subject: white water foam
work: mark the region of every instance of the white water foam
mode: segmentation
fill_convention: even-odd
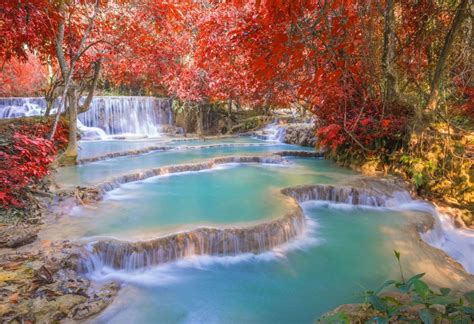
[[[263,139],[263,140],[283,143],[286,133],[286,129],[278,124],[276,123],[271,123],[263,128],[262,131],[262,135],[259,137]]]
[[[96,127],[89,127],[85,126],[78,118],[77,123],[77,127],[82,134],[82,135],[81,139],[86,140],[102,140],[107,139],[107,135],[105,131],[100,128]]]
[[[427,243],[435,247],[444,251],[463,266],[466,271],[474,275],[474,231],[468,229],[456,228],[450,216],[440,212],[432,205],[428,203],[420,201],[414,201],[399,205],[399,209],[413,210],[425,212],[431,214],[435,220],[434,228],[424,233],[420,233],[421,238]]]
[[[287,253],[291,251],[299,250],[303,251],[313,246],[322,244],[323,240],[316,237],[318,225],[314,219],[305,216],[307,225],[303,233],[296,238],[267,252],[258,254],[250,253],[243,253],[238,255],[226,256],[197,255],[184,258],[183,259],[156,266],[131,271],[129,270],[118,270],[105,266],[90,272],[86,274],[91,280],[104,282],[110,280],[117,280],[123,282],[141,286],[160,286],[172,284],[185,279],[177,273],[177,270],[189,268],[203,270],[211,270],[216,266],[222,266],[224,267],[247,262],[260,262],[285,261]],[[93,241],[89,246],[93,246]]]
[[[340,209],[352,209],[356,208],[384,210],[384,209],[400,211],[407,210],[424,212],[430,214],[436,220],[433,229],[420,234],[421,238],[428,244],[445,252],[451,257],[462,265],[467,272],[474,274],[474,231],[468,229],[456,228],[451,218],[447,215],[439,212],[432,204],[422,201],[411,199],[409,192],[400,191],[392,194],[393,198],[386,200],[387,207],[378,207],[354,205],[343,203],[337,203],[325,201],[308,201],[300,204],[306,208],[317,207],[323,206],[324,207]]]
[[[82,134],[83,140],[102,140],[117,137],[121,139],[134,138],[160,137],[161,130],[163,125],[173,125],[173,116],[170,100],[165,98],[146,97],[108,96],[104,97],[96,96],[93,100],[89,109],[85,112],[78,114],[78,128]],[[44,115],[47,105],[46,101],[43,97],[25,98],[20,97],[16,98],[0,98],[0,119],[7,118],[13,118],[29,116],[39,116]],[[54,115],[60,100],[56,100],[50,113]],[[84,96],[81,100],[85,100]]]

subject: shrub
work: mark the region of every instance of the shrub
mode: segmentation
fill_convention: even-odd
[[[0,204],[5,208],[22,208],[25,204],[28,187],[39,183],[44,177],[50,173],[50,167],[58,150],[63,150],[67,144],[67,129],[63,122],[59,123],[56,137],[53,142],[47,139],[51,124],[51,119],[34,119],[24,118],[3,122],[0,128],[2,135],[0,139]]]

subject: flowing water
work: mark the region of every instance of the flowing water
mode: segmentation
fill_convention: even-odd
[[[78,128],[82,133],[84,139],[104,139],[115,136],[150,137],[160,136],[161,129],[163,125],[173,125],[173,116],[170,100],[166,98],[113,96],[104,97],[96,96],[93,100],[89,109],[85,112],[78,115]],[[39,116],[44,114],[46,109],[47,104],[44,98],[38,97],[31,98],[0,98],[0,118],[14,118],[28,116]],[[56,112],[60,100],[56,100],[53,106],[52,113]]]
[[[152,152],[142,155],[129,156],[90,163],[78,166],[59,169],[56,177],[60,183],[67,185],[82,184],[93,184],[104,180],[112,176],[128,173],[134,170],[150,168],[168,165],[186,163],[209,159],[213,157],[240,154],[252,154],[269,153],[289,149],[306,151],[311,150],[307,148],[276,143],[270,145],[264,142],[257,146],[252,145],[244,146],[228,146],[229,142],[220,142],[224,146],[212,146],[216,141],[181,141],[172,145],[176,145],[174,150],[163,152]],[[234,141],[235,144],[255,144],[253,139],[242,138]],[[195,149],[183,148],[189,146]],[[163,145],[169,145],[165,142],[162,142]],[[96,150],[95,154],[100,154]]]
[[[219,253],[215,255],[193,255],[193,250],[189,250],[176,260],[162,264],[146,261],[148,254],[114,252],[114,258],[121,258],[121,266],[115,267],[117,259],[107,262],[97,254],[87,268],[87,275],[96,281],[118,280],[125,283],[118,297],[108,309],[92,321],[98,323],[155,323],[203,323],[311,323],[322,314],[340,304],[361,301],[358,292],[376,287],[385,280],[399,276],[393,253],[394,249],[402,251],[406,275],[430,270],[430,280],[440,285],[463,284],[441,272],[445,261],[434,259],[411,234],[412,224],[433,216],[402,195],[391,202],[397,209],[368,207],[310,201],[302,203],[307,229],[288,242],[257,253]],[[294,202],[279,192],[282,188],[308,184],[344,184],[360,175],[321,159],[294,157],[281,164],[223,164],[200,172],[185,172],[126,183],[106,194],[104,200],[93,208],[75,207],[68,216],[55,221],[43,235],[52,238],[80,239],[89,244],[108,238],[131,242],[139,242],[204,227],[217,228],[247,226],[279,218],[294,207]],[[133,173],[139,170],[183,163],[197,162],[220,156],[269,153],[285,150],[311,150],[306,148],[242,137],[224,140],[200,141],[143,140],[125,141],[81,142],[83,157],[159,145],[169,146],[170,150],[104,160],[59,170],[57,177],[65,186],[80,184],[94,185],[116,175]]]
[[[131,272],[106,269],[91,275],[95,280],[122,280],[126,285],[116,301],[94,322],[136,323],[311,323],[323,313],[339,304],[360,301],[359,293],[364,289],[374,288],[389,277],[398,277],[393,256],[391,240],[384,235],[383,228],[390,227],[401,231],[406,220],[400,213],[353,207],[341,208],[332,204],[316,205],[310,203],[305,206],[305,214],[313,221],[312,230],[307,237],[294,244],[260,255],[247,254],[234,257],[195,257],[150,269]]]
[[[107,310],[91,321],[98,323],[311,323],[322,314],[340,304],[362,301],[358,292],[376,287],[385,280],[399,276],[392,250],[401,251],[406,276],[428,270],[426,278],[436,286],[465,287],[474,281],[459,269],[450,267],[444,254],[421,243],[413,225],[435,216],[434,229],[421,235],[423,240],[446,251],[469,271],[474,272],[473,256],[474,240],[473,232],[456,230],[448,218],[425,203],[413,201],[404,194],[397,194],[384,208],[349,205],[356,202],[351,195],[338,204],[328,201],[302,201],[303,215],[292,199],[280,191],[284,188],[310,184],[343,185],[361,176],[322,159],[289,157],[266,163],[218,163],[202,169],[152,177],[139,181],[125,183],[106,193],[104,199],[93,206],[78,206],[66,211],[67,215],[51,221],[40,235],[42,239],[71,239],[87,244],[87,252],[84,256],[85,274],[95,281],[119,280],[124,285],[118,296]],[[244,137],[215,140],[176,140],[160,136],[160,125],[173,123],[168,102],[149,98],[122,97],[118,98],[96,98],[90,112],[78,117],[82,130],[106,140],[80,142],[79,159],[89,159],[99,157],[98,161],[60,169],[54,176],[63,189],[79,185],[95,186],[108,181],[113,177],[135,174],[141,170],[182,164],[196,163],[224,156],[267,154],[284,150],[307,151],[311,149],[278,143],[283,133],[274,125],[267,128],[265,140]],[[44,100],[36,98],[0,99],[0,118],[37,115],[44,111]],[[116,140],[112,136],[133,134],[136,139]],[[124,156],[113,158],[104,155],[118,152]],[[365,196],[364,201],[377,201]]]
[[[289,209],[287,199],[279,192],[281,188],[302,184],[319,183],[336,183],[355,175],[350,171],[337,168],[324,160],[294,158],[284,165],[226,164],[210,170],[198,172],[187,172],[174,175],[160,176],[137,182],[127,183],[107,194],[104,201],[98,205],[97,209],[76,208],[70,217],[57,224],[61,231],[54,226],[50,227],[51,233],[60,233],[71,238],[71,234],[80,230],[76,237],[86,236],[105,235],[121,238],[144,237],[152,236],[157,233],[166,233],[193,228],[199,225],[207,225],[244,223],[283,215]],[[156,160],[160,159],[160,154],[166,158],[166,152],[156,153]],[[179,152],[184,155],[190,154]]]

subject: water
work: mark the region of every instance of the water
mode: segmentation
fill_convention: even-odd
[[[217,140],[190,140],[182,139],[178,140],[164,136],[156,138],[116,140],[112,139],[99,141],[79,141],[79,158],[88,158],[102,155],[114,152],[120,152],[139,149],[157,145],[182,147],[183,146],[195,146],[219,144],[230,144],[234,143],[239,144],[245,143],[268,144],[250,137],[241,137]]]
[[[474,273],[474,259],[473,255],[474,247],[474,231],[466,229],[455,228],[452,220],[449,216],[439,212],[431,205],[421,202],[417,202],[405,207],[420,210],[428,212],[435,217],[435,224],[433,229],[420,235],[429,244],[445,251],[452,257],[463,265],[464,268],[470,273]]]
[[[44,98],[38,97],[26,98],[20,97],[16,98],[12,97],[10,98],[0,98],[0,119],[9,118],[14,118],[28,116],[36,116],[44,114],[46,107],[46,102]]]
[[[209,141],[191,141],[189,142],[181,142],[175,143],[176,149],[164,152],[152,152],[144,155],[136,156],[129,156],[101,161],[72,167],[68,167],[59,169],[55,176],[58,181],[64,185],[72,185],[83,184],[93,185],[110,177],[128,173],[136,170],[176,164],[194,162],[212,158],[217,156],[221,156],[247,153],[252,154],[269,153],[284,150],[303,150],[307,151],[312,149],[295,146],[280,144],[257,146],[240,146],[234,147],[230,146],[195,149],[179,149],[179,147],[190,145],[196,146],[213,144]]]
[[[107,135],[131,135],[158,136],[161,132],[161,125],[173,125],[173,116],[169,99],[160,99],[152,97],[95,97],[89,110],[79,115],[78,118],[86,127],[97,127],[103,129]]]
[[[260,137],[264,140],[272,141],[283,142],[284,139],[286,134],[286,129],[278,124],[277,123],[273,123],[268,125],[261,130],[261,135],[258,137]]]
[[[78,128],[82,133],[84,139],[94,140],[99,139],[104,139],[118,135],[122,136],[141,137],[155,137],[160,135],[162,125],[173,125],[173,114],[171,108],[171,103],[169,99],[149,97],[128,97],[124,96],[116,97],[103,97],[95,96],[88,111],[78,115]],[[0,118],[12,118],[28,116],[36,116],[43,115],[46,109],[46,101],[40,97],[33,98],[0,98]],[[59,100],[56,100],[55,106],[59,105]],[[55,113],[56,107],[51,112]]]
[[[312,323],[323,313],[341,303],[356,302],[362,300],[356,294],[364,289],[376,287],[387,278],[397,276],[395,260],[392,256],[392,247],[381,229],[386,226],[401,228],[405,219],[396,213],[362,208],[339,209],[328,206],[310,206],[306,207],[306,213],[317,224],[311,236],[315,239],[302,248],[291,251],[278,251],[259,256],[249,255],[231,258],[218,258],[206,257],[194,258],[144,271],[129,273],[110,271],[94,277],[101,280],[114,279],[124,280],[127,284],[111,307],[93,322],[100,323],[111,322],[118,323],[151,323],[155,322],[174,323]]]
[[[97,281],[117,280],[125,284],[118,297],[108,309],[92,321],[98,323],[153,323],[157,322],[174,323],[311,323],[322,314],[340,304],[363,301],[357,292],[375,288],[386,279],[399,278],[398,268],[392,250],[401,251],[405,276],[427,271],[426,280],[437,287],[465,288],[474,282],[459,269],[451,267],[444,254],[423,244],[413,226],[430,217],[433,210],[418,202],[412,202],[406,194],[398,194],[385,205],[397,209],[353,206],[328,202],[303,202],[307,230],[287,243],[260,254],[245,253],[225,256],[188,256],[177,261],[144,267],[133,253],[124,258],[130,266],[119,267],[105,262],[96,262],[86,275]],[[229,228],[276,220],[293,208],[294,204],[279,193],[281,188],[304,184],[345,184],[358,174],[321,159],[288,158],[289,163],[280,165],[234,164],[220,165],[215,169],[157,177],[125,184],[107,194],[104,200],[91,208],[76,207],[68,215],[54,221],[41,236],[50,239],[79,239],[90,243],[107,238],[117,238],[123,241],[141,241],[203,227]],[[94,156],[107,152],[141,148],[163,142],[174,150],[106,160],[60,170],[57,177],[63,185],[96,184],[110,177],[152,167],[201,161],[223,155],[256,154],[293,149],[310,149],[244,138],[221,141],[185,141],[153,140],[96,142],[97,146],[85,142],[83,155]],[[447,251],[469,269],[469,262],[472,258],[472,237],[459,235],[454,229],[446,232],[448,226],[440,217],[434,230],[423,236],[426,241]]]
[[[294,158],[289,160],[291,164],[279,165],[233,164],[220,166],[212,170],[156,177],[142,181],[125,184],[119,188],[108,193],[104,201],[94,209],[78,208],[73,212],[73,217],[64,218],[61,222],[50,227],[51,235],[64,234],[59,238],[103,235],[124,238],[138,237],[143,238],[165,233],[194,228],[199,225],[220,225],[242,223],[282,216],[290,209],[286,198],[279,193],[281,188],[302,184],[319,183],[336,183],[356,174],[350,171],[338,168],[324,160]]]

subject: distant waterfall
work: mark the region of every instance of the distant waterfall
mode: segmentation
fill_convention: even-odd
[[[88,111],[79,114],[78,119],[79,121],[78,126],[85,136],[85,138],[102,138],[108,135],[130,135],[155,136],[159,135],[163,125],[173,125],[173,115],[171,107],[171,100],[164,98],[115,96],[117,97],[95,97]],[[35,116],[44,114],[46,107],[46,102],[44,98],[37,97],[35,98],[0,98],[0,118],[14,118],[26,116]]]
[[[44,114],[46,107],[46,102],[44,98],[38,97],[26,98],[28,97],[20,97],[16,98],[12,97],[13,98],[0,98],[0,119],[10,118],[14,118],[28,116],[35,116]]]
[[[151,97],[96,97],[93,102],[89,110],[79,115],[79,119],[86,127],[97,127],[103,129],[108,135],[131,134],[154,136],[159,135],[162,125],[173,125],[173,115],[171,111],[171,107],[170,100]]]
[[[261,134],[257,135],[258,138],[265,140],[271,141],[284,142],[285,137],[286,133],[286,127],[282,126],[277,123],[273,123],[268,125],[262,129]]]

